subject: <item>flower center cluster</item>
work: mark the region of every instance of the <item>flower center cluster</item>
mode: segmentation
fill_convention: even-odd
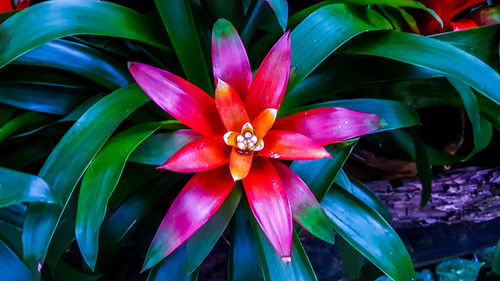
[[[244,154],[248,154],[252,152],[258,152],[264,148],[264,143],[262,139],[260,139],[254,134],[252,125],[250,123],[246,123],[242,128],[241,133],[231,131],[227,132],[224,136],[224,140],[227,145],[235,147],[239,153]]]

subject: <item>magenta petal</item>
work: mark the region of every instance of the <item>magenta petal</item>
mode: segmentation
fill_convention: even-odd
[[[194,85],[183,79],[171,73],[161,69],[141,63],[134,62],[129,64],[129,69],[133,77],[148,96],[160,107],[175,118],[201,134],[206,136],[225,132],[224,128],[217,111],[214,99]]]
[[[294,220],[307,230],[312,234],[330,243],[334,243],[334,237],[335,233],[333,224],[324,211],[314,195],[300,177],[287,166],[278,160],[272,160],[272,163],[279,175],[285,187],[288,199],[289,200]]]
[[[232,86],[240,96],[241,100],[245,100],[249,88],[252,81],[252,73],[246,51],[242,42],[236,30],[230,22],[224,19],[219,19],[214,25],[212,35],[212,56],[213,70],[215,81],[222,80]]]
[[[263,139],[264,143],[264,148],[256,154],[259,156],[277,158],[287,160],[309,160],[323,158],[327,157],[331,158],[331,156],[325,148],[309,138],[299,133],[281,130],[270,130]]]
[[[228,163],[231,149],[228,145],[225,144],[222,136],[209,136],[191,142],[180,149],[162,165],[157,168],[162,169],[171,170],[171,171],[188,173],[206,171],[223,165]]]
[[[278,109],[285,93],[288,82],[290,69],[290,36],[288,31],[281,38],[273,47],[263,61],[254,78],[249,91],[245,103],[250,119],[254,119],[259,113],[268,108],[273,108]]]
[[[268,158],[260,158],[252,165],[252,169],[247,177],[243,179],[243,184],[249,204],[256,219],[265,234],[277,252],[282,258],[287,259],[291,257],[292,241],[292,223],[291,212],[285,189],[278,174]]]
[[[365,113],[343,108],[320,108],[302,112],[277,120],[274,125],[273,129],[280,130],[287,130],[296,132],[306,136],[313,140],[320,145],[325,145],[344,140],[353,138],[370,133],[382,128],[382,119],[377,115]]]
[[[214,214],[223,202],[230,192],[235,183],[234,183],[227,166],[225,166],[210,171],[197,173],[193,177],[186,185],[171,205],[158,230],[149,248],[145,261],[144,270],[150,268],[159,262],[165,257],[174,251],[202,226],[206,223],[209,218]]]

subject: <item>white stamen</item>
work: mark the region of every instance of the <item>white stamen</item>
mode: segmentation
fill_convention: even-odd
[[[238,144],[237,142],[237,147],[241,150],[245,150],[247,148],[245,144],[243,142],[239,142]]]
[[[256,143],[258,140],[258,138],[254,135],[253,135],[250,140],[251,142]]]
[[[248,122],[244,124],[242,128],[242,131],[251,129],[253,132],[253,127],[250,122]]]
[[[236,138],[236,142],[243,142],[244,141],[244,137],[242,135],[238,135]]]
[[[244,136],[246,139],[251,139],[253,135],[251,132],[246,132],[245,131]]]
[[[224,141],[226,144],[227,145],[229,145],[229,138],[232,133],[230,130],[229,132],[225,133],[223,137]]]

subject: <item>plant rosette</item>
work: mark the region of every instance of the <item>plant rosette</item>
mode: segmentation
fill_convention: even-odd
[[[292,219],[301,224],[303,216],[326,216],[315,197],[303,181],[286,165],[278,160],[307,160],[331,157],[323,146],[370,133],[381,128],[383,122],[379,116],[341,108],[321,108],[305,111],[276,120],[277,112],[284,96],[288,82],[290,69],[290,37],[287,31],[272,48],[253,77],[246,51],[236,30],[228,20],[220,19],[214,24],[212,36],[212,56],[214,77],[216,82],[215,99],[191,83],[169,72],[137,62],[129,63],[129,69],[134,78],[147,95],[166,112],[199,134],[201,138],[191,142],[180,149],[159,168],[184,173],[196,173],[184,187],[172,204],[160,225],[146,256],[144,269],[149,269],[175,250],[203,225],[217,210],[238,181],[242,181],[248,203],[258,223],[278,254],[287,263],[291,261],[292,241],[293,234]]]

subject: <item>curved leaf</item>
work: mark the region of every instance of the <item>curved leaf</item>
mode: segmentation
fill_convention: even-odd
[[[98,35],[126,38],[139,41],[161,49],[168,49],[161,39],[166,37],[157,30],[162,30],[145,16],[131,9],[106,1],[64,0],[54,0],[40,3],[24,10],[20,11],[3,22],[0,27],[0,38],[9,38],[0,42],[0,68],[28,51],[52,40],[66,36],[79,34]]]
[[[201,135],[191,130],[179,130],[179,131],[154,134],[141,144],[132,154],[128,160],[132,162],[151,165],[162,165],[178,150],[187,144],[202,137]]]
[[[26,202],[35,202],[56,203],[57,201],[48,185],[43,179],[33,175],[13,170],[0,167],[0,207]]]
[[[33,281],[37,280],[30,271],[16,255],[0,240],[0,272],[2,272],[2,278],[5,280],[28,281]]]
[[[58,39],[31,50],[15,60],[13,64],[36,66],[40,66],[60,69],[73,72],[83,76],[103,86],[113,90],[128,85],[133,81],[128,71],[125,63],[121,63],[106,54],[95,49],[82,44],[66,40]]]
[[[266,0],[269,4],[276,15],[279,24],[283,30],[284,32],[286,28],[288,20],[288,4],[286,0]]]
[[[213,89],[212,82],[206,59],[202,48],[192,13],[189,1],[181,0],[155,0],[156,6],[160,14],[170,39],[178,57],[187,79],[210,94],[213,93]]]
[[[389,224],[380,215],[344,189],[340,188],[332,188],[327,194],[322,202],[322,206],[327,214],[332,220],[336,226],[336,231],[357,250],[395,281],[408,281],[415,277],[413,266],[409,255],[403,243],[399,237]]]
[[[105,97],[91,107],[72,127],[65,135],[54,149],[44,164],[39,174],[51,187],[65,206],[77,183],[90,163],[97,153],[121,122],[130,114],[149,100],[136,84],[120,89]],[[65,207],[60,207],[38,203],[29,205],[24,225],[23,240],[24,258],[31,268],[37,269],[42,265],[51,239]]]
[[[67,114],[80,103],[86,99],[89,93],[89,89],[84,89],[64,86],[34,83],[11,83],[0,83],[0,103],[7,104],[16,107],[32,111],[62,115]]]
[[[350,11],[349,6],[342,4],[331,4],[318,9],[302,21],[291,33],[291,66],[292,70],[288,86],[288,92],[292,89],[314,70],[319,64],[338,48],[352,37],[364,32],[377,29]]]
[[[83,257],[87,264],[94,269],[97,258],[99,232],[106,213],[108,202],[120,178],[128,157],[138,145],[163,125],[159,122],[151,122],[138,125],[124,131],[112,138],[97,156],[89,167],[82,180],[78,202],[78,208],[75,228],[76,238]]]
[[[45,122],[48,119],[44,116],[36,112],[28,112],[14,118],[1,127],[0,128],[0,143],[9,137],[17,131],[23,128],[35,126]]]
[[[360,36],[350,42],[339,51],[342,53],[372,55],[384,57],[424,67],[441,72],[449,76],[465,82],[484,95],[496,103],[500,105],[500,74],[482,61],[468,53],[451,45],[441,41],[419,35],[392,31],[378,31],[365,34],[365,36]]]

